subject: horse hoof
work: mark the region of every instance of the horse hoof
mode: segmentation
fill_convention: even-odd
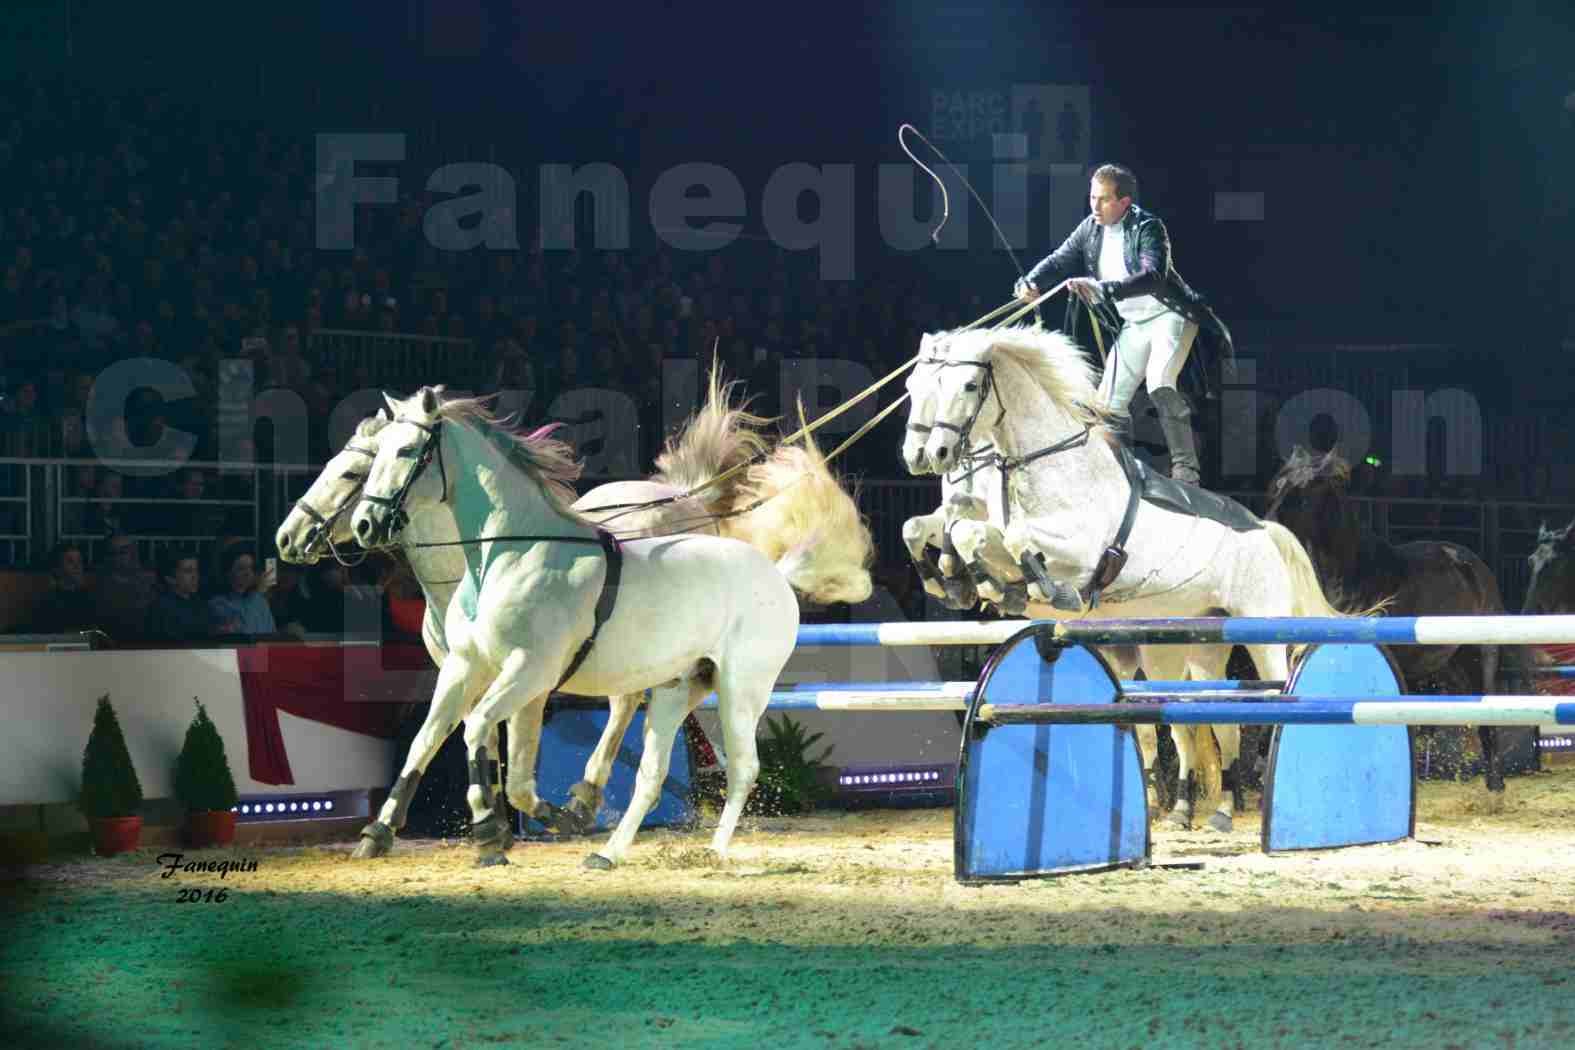
[[[373,859],[385,856],[391,851],[394,836],[391,828],[380,822],[375,822],[366,826],[362,831],[360,840],[351,855],[352,859],[360,860]]]
[[[1208,818],[1208,825],[1213,829],[1220,832],[1231,832],[1233,829],[1233,820],[1231,816],[1220,812],[1216,812]]]
[[[1489,778],[1486,783],[1486,789],[1490,792],[1500,793],[1505,791],[1505,781],[1501,778]]]
[[[607,871],[613,869],[615,865],[612,861],[596,853],[592,853],[585,858],[582,866],[589,870]]]
[[[506,857],[502,852],[490,852],[478,855],[474,867],[481,868],[496,866],[506,866],[510,863]]]
[[[1190,816],[1178,811],[1172,811],[1167,818],[1167,822],[1173,826],[1185,830],[1191,830],[1191,820]]]
[[[565,829],[565,820],[563,810],[543,800],[538,800],[536,807],[531,812],[531,817],[552,834],[561,834]]]
[[[575,796],[558,811],[558,818],[566,832],[577,835],[591,834],[596,828],[596,814],[589,804]]]

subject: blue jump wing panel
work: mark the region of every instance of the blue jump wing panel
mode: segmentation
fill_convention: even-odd
[[[954,875],[960,883],[1009,880],[1145,864],[1149,855],[1148,816],[1139,755],[1131,732],[1114,725],[985,725],[975,720],[979,703],[1112,703],[1118,695],[1117,681],[1099,656],[1084,646],[1056,646],[1030,628],[1000,646],[982,673],[965,723],[959,764],[954,839]]]
[[[1265,784],[1261,848],[1266,852],[1337,847],[1395,841],[1414,835],[1415,791],[1410,728],[1405,726],[1283,725],[1276,729]],[[1401,677],[1385,652],[1373,645],[1330,644],[1316,646],[1309,652],[1288,683],[1286,693],[1309,697],[1337,695],[1401,696]]]
[[[609,717],[605,704],[595,707],[566,705],[555,711],[543,726],[537,769],[537,792],[541,797],[560,806],[567,800],[569,788],[583,777],[585,764],[597,743]],[[640,761],[646,712],[643,708],[636,713],[620,745],[597,818],[598,831],[611,831],[628,807]],[[676,736],[667,776],[657,802],[642,822],[642,828],[682,825],[693,821],[690,755],[682,728]],[[542,830],[533,822],[526,821],[526,835]]]

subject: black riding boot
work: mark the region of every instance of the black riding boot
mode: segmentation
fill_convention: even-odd
[[[1201,481],[1199,460],[1191,423],[1191,410],[1184,395],[1174,388],[1162,388],[1150,392],[1150,399],[1154,403],[1170,455],[1170,475],[1172,479],[1198,485]]]

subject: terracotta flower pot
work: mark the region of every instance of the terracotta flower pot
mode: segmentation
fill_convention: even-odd
[[[223,846],[232,843],[235,836],[236,814],[228,809],[215,811],[193,811],[188,813],[185,828],[185,840],[189,846],[196,847]]]
[[[139,844],[143,818],[138,816],[111,818],[94,818],[91,822],[95,853],[101,856],[111,856],[136,849]]]

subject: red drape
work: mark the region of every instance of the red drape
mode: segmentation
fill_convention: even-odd
[[[1535,691],[1546,694],[1575,694],[1575,680],[1562,678],[1546,677],[1538,680]],[[1552,657],[1552,662],[1557,665],[1575,665],[1575,645],[1545,645],[1540,647],[1543,653]]]
[[[250,777],[257,782],[282,785],[294,783],[279,724],[279,711],[355,732],[386,739],[394,737],[401,703],[429,703],[437,675],[424,649],[420,645],[350,646],[264,645],[237,649],[244,703]]]

